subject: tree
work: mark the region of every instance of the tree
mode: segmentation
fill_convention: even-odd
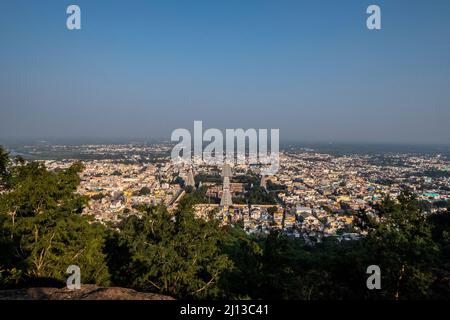
[[[7,189],[10,187],[12,171],[15,165],[20,165],[24,163],[24,159],[20,156],[17,156],[13,159],[11,159],[8,152],[0,145],[0,191]]]
[[[221,294],[224,299],[235,299],[258,298],[259,296],[263,277],[262,268],[262,262],[263,250],[255,238],[246,234],[241,226],[235,225],[233,226],[227,226],[227,237],[222,246],[222,250],[229,258],[233,264],[232,268],[225,271],[223,276],[220,280]]]
[[[439,254],[439,248],[433,240],[430,225],[427,221],[426,217],[419,208],[416,198],[410,192],[403,192],[396,201],[386,198],[378,208],[380,218],[379,222],[372,221],[372,226],[367,237],[363,242],[367,253],[367,264],[380,265],[383,281],[383,289],[376,296],[389,299],[405,299],[424,298],[430,296],[430,287],[434,279],[432,269],[435,259]]]
[[[9,167],[10,161],[9,154],[4,150],[2,146],[0,146],[0,189],[6,185],[8,179],[9,173]]]
[[[103,227],[91,222],[90,217],[80,215],[88,199],[75,192],[80,182],[78,174],[83,168],[80,163],[76,163],[66,170],[56,173],[48,171],[42,164],[35,162],[17,164],[11,169],[10,188],[0,195],[0,244],[2,251],[0,258],[0,265],[2,286],[26,285],[51,285],[62,284],[67,277],[66,272],[67,267],[72,264],[77,265],[81,268],[82,281],[86,283],[106,284],[108,280],[108,272],[102,250],[103,246]]]
[[[433,239],[439,247],[440,254],[434,266],[434,270],[433,271],[436,276],[435,280],[432,286],[433,294],[433,298],[444,299],[448,299],[450,296],[450,217],[449,213],[445,211],[442,211],[436,214],[432,215],[428,219],[431,225]]]
[[[273,206],[275,207],[269,207],[267,210],[269,215],[273,216],[277,211],[278,210],[277,207]]]
[[[140,197],[141,196],[148,195],[152,192],[151,191],[148,187],[142,187],[139,192]]]
[[[118,265],[113,255],[109,261],[113,281],[118,285],[131,286],[141,291],[159,292],[181,298],[203,298],[218,295],[218,282],[221,274],[231,266],[229,259],[219,251],[220,244],[223,240],[224,234],[217,221],[207,221],[195,218],[192,211],[191,202],[187,197],[180,205],[180,209],[173,214],[169,213],[165,207],[148,207],[146,211],[142,213],[142,217],[132,216],[125,219],[120,227],[120,232],[114,235],[109,243],[109,252],[121,252],[121,261]]]

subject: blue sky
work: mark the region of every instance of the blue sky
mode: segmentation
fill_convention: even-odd
[[[202,120],[205,128],[279,128],[281,140],[434,143],[450,143],[450,0],[424,1],[284,0],[136,1],[71,0],[39,1],[3,0],[0,9],[0,137],[59,138],[72,137],[169,138],[174,128],[192,128],[194,120]],[[369,31],[366,27],[366,8],[371,4],[379,4],[382,14],[382,31]],[[82,29],[73,32],[66,29],[66,7],[74,3],[81,7]]]

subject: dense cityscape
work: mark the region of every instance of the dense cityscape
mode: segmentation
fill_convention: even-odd
[[[91,145],[69,146],[61,145],[29,146],[22,150],[35,157],[66,156],[67,151],[76,159],[44,160],[46,167],[55,171],[67,168],[78,159],[87,159],[82,161],[85,167],[81,175],[81,182],[78,192],[91,198],[83,213],[94,215],[97,220],[103,222],[118,222],[125,217],[138,213],[139,206],[163,204],[170,209],[174,209],[188,187],[201,193],[203,201],[195,205],[195,212],[198,217],[219,219],[223,224],[240,223],[247,233],[268,233],[272,229],[277,229],[290,236],[303,238],[312,243],[319,241],[324,237],[336,237],[340,240],[357,239],[362,232],[352,223],[356,213],[362,210],[368,215],[374,214],[374,206],[387,196],[394,199],[405,189],[412,191],[429,214],[450,206],[450,161],[444,154],[396,153],[391,152],[375,154],[358,153],[334,155],[296,146],[286,147],[280,156],[281,168],[274,176],[261,176],[259,166],[249,163],[225,167],[207,165],[198,159],[190,164],[175,164],[167,154],[172,145],[165,143],[147,145],[132,144],[116,145]],[[89,159],[90,154],[98,159]]]

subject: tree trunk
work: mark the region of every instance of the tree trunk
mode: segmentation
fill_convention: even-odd
[[[401,268],[397,282],[397,289],[395,295],[395,300],[399,300],[400,296],[400,287],[401,281],[403,278],[405,271],[405,265],[403,264]]]

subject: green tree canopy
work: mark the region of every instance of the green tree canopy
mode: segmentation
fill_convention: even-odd
[[[378,207],[379,221],[372,220],[368,228],[369,235],[363,240],[368,259],[366,263],[380,266],[383,277],[383,289],[376,295],[389,299],[399,299],[424,298],[430,295],[431,285],[435,278],[432,271],[435,259],[439,254],[439,248],[432,238],[431,228],[424,213],[420,209],[416,199],[410,192],[403,192],[395,201],[387,197]]]
[[[39,284],[62,284],[67,277],[66,270],[69,265],[78,265],[81,270],[81,278],[84,283],[107,283],[108,277],[108,272],[102,250],[103,246],[103,227],[92,222],[88,216],[80,215],[88,199],[75,192],[80,182],[78,174],[83,168],[80,163],[76,163],[66,170],[56,173],[48,171],[43,164],[35,162],[17,164],[11,168],[10,187],[0,195],[0,244],[2,251],[0,258],[0,285],[5,286]]]
[[[130,285],[138,290],[162,293],[184,298],[188,297],[195,298],[210,297],[217,294],[218,282],[223,272],[232,266],[227,256],[221,253],[219,247],[225,236],[217,221],[208,221],[195,218],[188,204],[189,200],[185,198],[178,211],[170,214],[164,207],[149,207],[140,217],[132,216],[124,220],[120,228],[120,232],[113,236],[109,246],[110,250],[109,262],[112,273],[112,280],[119,285]],[[117,264],[117,258],[122,260]]]

